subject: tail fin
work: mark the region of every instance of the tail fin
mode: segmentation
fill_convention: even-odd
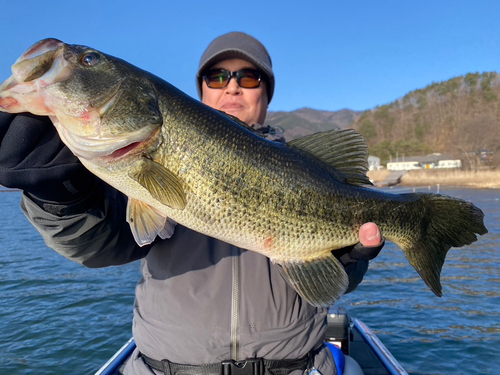
[[[442,297],[442,289],[440,281],[440,274],[447,253],[450,248],[468,245],[477,240],[476,234],[482,235],[488,233],[484,223],[484,215],[482,211],[471,203],[459,199],[441,195],[425,193],[416,193],[420,201],[419,209],[423,209],[425,213],[423,219],[423,227],[419,234],[421,238],[416,238],[405,241],[395,238],[390,240],[398,245],[403,251],[410,264],[414,267],[431,290],[438,296]]]

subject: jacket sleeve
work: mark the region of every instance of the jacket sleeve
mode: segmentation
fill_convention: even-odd
[[[368,269],[369,264],[369,260],[359,260],[346,266],[345,269],[349,279],[349,284],[347,289],[345,293],[349,293],[355,290],[360,283],[363,279]]]
[[[101,184],[97,186],[99,198],[93,203],[78,202],[80,206],[93,207],[79,212],[76,207],[67,206],[59,208],[60,214],[55,213],[54,209],[44,210],[24,192],[21,202],[21,207],[28,219],[32,223],[42,236],[47,246],[69,259],[91,268],[103,267],[128,263],[143,258],[149,252],[150,246],[138,247],[132,235],[129,225],[126,221],[126,213],[127,197],[105,184]],[[89,197],[85,199],[93,199]]]

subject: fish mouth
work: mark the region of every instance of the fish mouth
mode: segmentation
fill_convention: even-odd
[[[64,44],[62,41],[53,38],[49,38],[37,42],[20,56],[12,67],[13,78],[18,82],[29,82],[41,77],[50,70],[55,60],[55,56]]]
[[[67,67],[65,60],[61,58],[64,45],[62,41],[53,38],[49,38],[38,42],[33,45],[18,58],[12,67],[12,75],[0,85],[0,107],[4,111],[12,113],[24,112],[28,111],[38,115],[49,115],[53,113],[46,105],[40,93],[43,88],[66,78],[69,73]],[[29,96],[29,100],[24,99]]]
[[[134,142],[113,152],[113,153],[108,156],[113,159],[118,159],[123,156],[126,155],[137,147],[143,143],[141,142]]]
[[[64,42],[54,38],[48,38],[41,40],[34,44],[27,50],[17,59],[16,63],[27,59],[31,59],[46,53],[46,52],[54,50],[64,45]]]

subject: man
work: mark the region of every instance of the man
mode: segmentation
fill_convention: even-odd
[[[264,365],[274,373],[299,375],[313,366],[325,375],[336,373],[332,355],[322,344],[325,328],[326,309],[314,307],[304,302],[281,276],[279,268],[263,256],[206,236],[178,224],[171,239],[156,241],[142,248],[137,245],[125,220],[126,197],[89,173],[61,142],[49,120],[25,114],[16,116],[0,113],[0,184],[23,189],[22,207],[28,218],[43,236],[47,244],[64,256],[89,267],[100,267],[123,264],[142,258],[142,278],[137,285],[133,327],[137,348],[125,369],[125,374],[176,374],[188,372],[192,374],[221,374],[222,361],[264,358]],[[262,126],[274,91],[274,76],[269,55],[260,42],[243,33],[229,33],[216,39],[202,56],[197,82],[203,103],[237,117],[265,133],[268,129]],[[359,283],[367,269],[368,260],[377,255],[382,246],[379,230],[372,222],[360,229],[360,240],[371,248],[353,247],[336,252],[345,266],[350,279],[349,290],[353,290]],[[223,365],[236,369],[231,361]],[[258,360],[248,364],[257,367]]]

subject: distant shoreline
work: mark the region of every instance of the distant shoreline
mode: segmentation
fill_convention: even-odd
[[[403,176],[399,186],[428,186],[433,185],[450,186],[480,188],[500,188],[500,170],[481,170],[477,171],[451,170],[441,170],[412,170]],[[381,171],[372,171],[368,172],[368,177],[376,184],[382,182],[392,172],[385,170]]]

